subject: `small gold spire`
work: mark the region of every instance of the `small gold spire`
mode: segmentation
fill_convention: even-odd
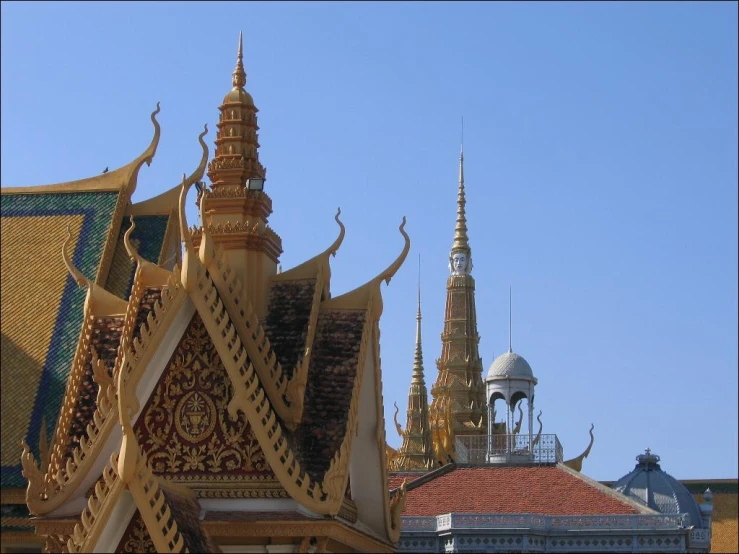
[[[243,62],[242,31],[240,31],[236,66],[234,71],[232,75],[233,75],[232,83],[235,88],[244,88],[246,81],[246,73],[244,69]]]
[[[421,298],[420,275],[420,253],[419,255],[418,295],[417,318],[416,339],[414,361],[412,377],[412,385],[425,385],[422,350],[421,327]]]
[[[454,240],[452,248],[452,252],[465,252],[469,257],[471,252],[468,240],[465,209],[466,204],[464,182],[464,160],[463,149],[461,147],[459,161],[459,179],[457,205],[457,215]]]

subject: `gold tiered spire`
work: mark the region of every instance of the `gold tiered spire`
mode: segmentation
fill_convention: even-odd
[[[437,460],[442,463],[454,458],[455,435],[485,434],[487,430],[487,411],[484,384],[482,380],[482,362],[478,351],[479,335],[477,329],[475,299],[475,282],[470,273],[472,268],[471,253],[467,231],[463,149],[460,149],[456,223],[454,239],[449,258],[451,274],[447,281],[447,293],[441,357],[437,360],[438,376],[430,392],[433,398],[430,408],[430,419],[433,430],[435,455]]]
[[[259,161],[258,152],[259,145],[258,140],[257,109],[250,94],[244,90],[246,75],[243,64],[243,38],[240,32],[236,65],[232,75],[232,90],[226,95],[220,108],[221,114],[219,118],[215,156],[208,167],[208,176],[212,182],[214,190],[224,186],[243,187],[249,178],[266,176],[266,171]]]
[[[199,199],[202,203],[203,225],[207,227],[215,246],[223,246],[230,264],[242,283],[242,294],[249,298],[260,317],[264,314],[270,277],[276,274],[282,247],[280,238],[267,224],[272,211],[272,200],[264,190],[265,169],[259,161],[257,110],[251,95],[245,90],[246,76],[243,61],[243,36],[240,32],[235,69],[232,73],[232,87],[219,107],[219,118],[215,154],[208,166],[208,176],[211,182],[211,189],[204,189]],[[192,236],[194,248],[199,248],[202,231],[196,230]]]
[[[466,207],[466,203],[464,181],[464,160],[463,147],[461,147],[459,161],[459,178],[457,204],[457,216],[455,228],[455,234],[452,248],[452,252],[464,252],[469,257],[471,254],[467,232]]]
[[[396,426],[403,439],[403,443],[393,464],[392,469],[397,471],[420,470],[428,470],[434,466],[434,459],[432,435],[429,419],[428,395],[424,375],[421,335],[421,301],[420,278],[420,256],[419,258],[419,276],[416,338],[414,361],[407,413],[406,430],[402,430],[396,420]]]

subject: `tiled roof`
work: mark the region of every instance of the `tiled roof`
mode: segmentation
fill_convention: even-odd
[[[162,292],[162,287],[149,287],[143,292],[139,306],[133,330],[131,345],[135,339],[139,339],[141,335],[141,327],[148,315],[153,309],[156,302],[160,300]]]
[[[87,438],[87,426],[92,420],[96,405],[98,386],[93,379],[91,354],[89,353],[80,385],[77,394],[77,400],[74,410],[74,415],[70,426],[69,439],[65,453],[65,458],[71,456],[74,449],[79,444],[82,437]],[[111,377],[115,362],[123,326],[124,318],[120,317],[102,317],[95,320],[90,341],[99,359],[104,361]]]
[[[178,529],[184,540],[184,546],[192,553],[200,552],[203,553],[220,551],[204,530],[200,524],[199,517],[200,508],[196,501],[185,498],[174,492],[166,488],[161,489],[165,499],[171,510],[173,520],[176,521]]]
[[[130,237],[132,244],[140,256],[156,265],[159,261],[169,217],[165,215],[140,215],[134,217],[135,228]],[[124,218],[118,235],[117,241],[105,287],[109,291],[121,298],[127,300],[130,294],[135,272],[135,265],[130,259],[126,250],[123,239],[126,232],[130,227],[130,222],[128,218]],[[164,262],[169,260],[160,260]]]
[[[307,381],[303,418],[293,437],[293,446],[298,454],[301,466],[314,480],[321,481],[344,437],[357,367],[360,343],[366,315],[364,310],[330,310],[319,314]]]
[[[83,318],[83,305],[86,293],[69,276],[62,260],[61,250],[69,224],[72,236],[73,263],[87,278],[94,279],[98,272],[106,240],[110,232],[119,192],[77,192],[73,193],[3,194],[0,212],[2,241],[1,270],[3,278],[0,303],[1,307],[2,353],[0,368],[5,386],[0,389],[2,466],[0,487],[26,487],[26,481],[21,475],[19,442],[23,439],[28,443],[37,459],[41,420],[46,419],[48,441],[57,421]]]
[[[400,487],[405,479],[407,485],[414,481],[425,474],[425,472],[394,472],[388,475],[388,489],[391,491]]]
[[[417,486],[408,488],[405,516],[431,516],[454,512],[461,513],[501,513],[559,515],[635,514],[639,511],[625,500],[621,501],[613,494],[600,489],[597,482],[590,483],[582,476],[575,476],[570,472],[557,466],[534,466],[518,467],[489,465],[480,467],[457,467]]]
[[[296,362],[302,358],[306,340],[309,320],[316,283],[315,279],[308,280],[288,281],[273,283],[270,292],[268,310],[263,326],[267,336],[286,376],[290,378]]]

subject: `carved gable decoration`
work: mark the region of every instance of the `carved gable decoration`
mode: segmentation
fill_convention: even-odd
[[[237,419],[232,421],[226,408],[234,395],[231,382],[199,315],[195,314],[174,352],[135,426],[136,436],[155,473],[165,476],[169,479],[195,485],[199,483],[224,484],[245,481],[277,482],[276,478],[267,463],[261,448],[244,414],[239,412]]]
[[[157,553],[156,549],[138,509],[137,509],[134,515],[131,519],[124,533],[118,546],[115,551],[117,553]]]

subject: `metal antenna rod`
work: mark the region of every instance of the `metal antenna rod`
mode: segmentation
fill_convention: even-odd
[[[512,287],[509,286],[509,352],[512,352],[512,296]]]

